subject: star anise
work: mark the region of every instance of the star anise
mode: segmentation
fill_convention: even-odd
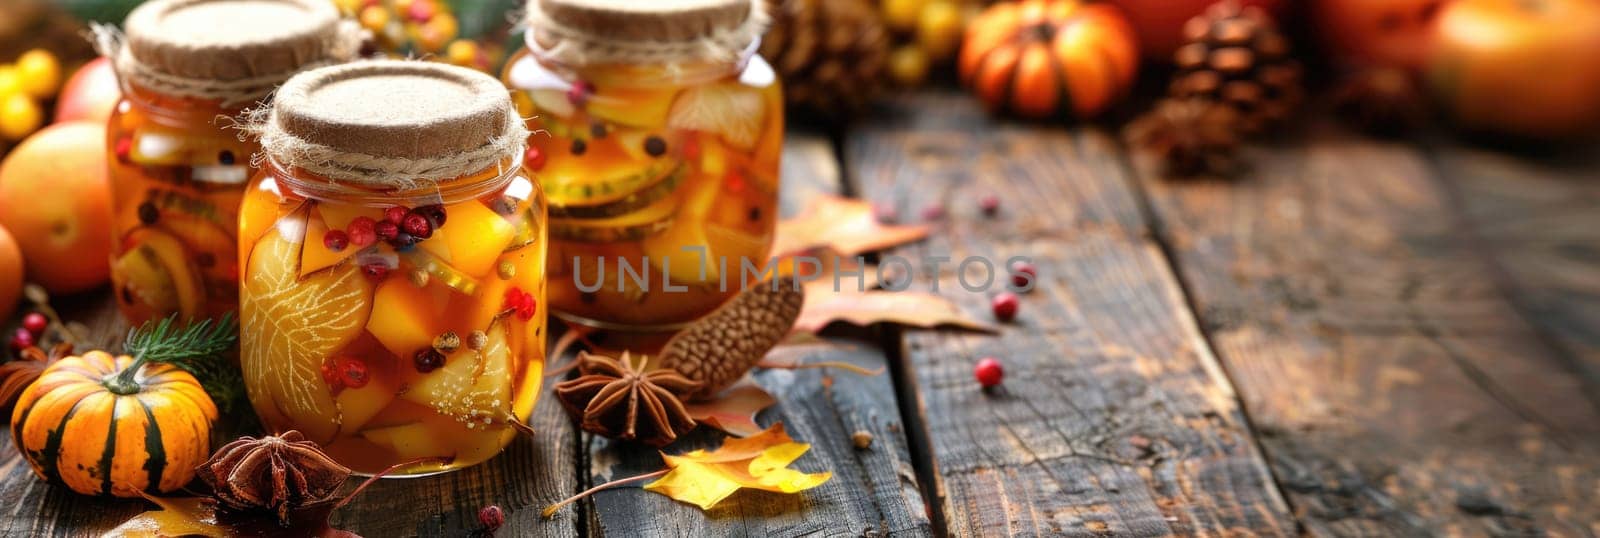
[[[645,363],[642,357],[637,366],[626,351],[617,359],[583,352],[577,358],[580,377],[557,384],[555,393],[571,416],[580,420],[581,429],[607,437],[628,441],[636,440],[657,447],[671,443],[680,434],[693,428],[696,423],[682,402],[701,387],[701,383],[689,379],[673,369],[661,368],[640,372]]]
[[[242,437],[217,450],[210,460],[198,468],[198,475],[214,490],[214,495],[223,508],[240,512],[271,512],[277,515],[279,522],[289,522],[290,511],[328,500],[348,478],[352,471],[334,461],[314,442],[307,440],[300,432],[292,430],[280,436],[268,436],[261,438]]]
[[[20,351],[18,358],[0,364],[0,415],[9,417],[16,402],[24,390],[40,377],[45,369],[51,364],[63,357],[72,354],[73,344],[63,342],[55,345],[47,352],[37,347],[29,347]]]

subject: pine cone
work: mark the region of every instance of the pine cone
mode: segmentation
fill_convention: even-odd
[[[736,382],[787,334],[798,317],[804,301],[804,291],[792,278],[784,277],[776,280],[755,284],[670,339],[661,352],[660,365],[664,368],[673,368],[690,379],[705,384],[692,396],[697,399],[708,398]]]
[[[886,66],[891,43],[889,35],[872,3],[859,0],[766,0],[773,23],[763,40],[760,54],[773,64],[783,82],[786,102],[798,111],[838,121],[860,112],[887,87]]]
[[[1267,13],[1255,6],[1241,7],[1236,1],[1228,0],[1213,5],[1200,15],[1189,20],[1184,27],[1185,44],[1173,56],[1178,70],[1169,88],[1170,96],[1180,98],[1206,98],[1229,104],[1239,111],[1240,132],[1249,135],[1258,134],[1289,119],[1303,98],[1302,67],[1289,54],[1290,45]]]
[[[1423,124],[1427,116],[1428,103],[1414,76],[1405,70],[1394,68],[1371,68],[1346,76],[1330,97],[1337,116],[1354,127],[1370,134],[1386,136],[1395,136],[1415,130]]]
[[[1239,141],[1237,134],[1238,114],[1235,109],[1204,99],[1169,99],[1161,101],[1150,111],[1128,125],[1126,133],[1132,144],[1154,153],[1161,159],[1167,174],[1182,176],[1207,174],[1226,175],[1232,172],[1236,164],[1234,157]]]

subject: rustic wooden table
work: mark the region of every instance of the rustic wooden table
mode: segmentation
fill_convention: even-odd
[[[1001,336],[878,328],[841,335],[819,358],[888,369],[882,376],[831,375],[815,370],[759,372],[755,377],[782,401],[760,421],[783,421],[795,438],[814,444],[797,468],[835,472],[827,485],[795,496],[744,491],[708,513],[632,487],[611,488],[544,521],[538,509],[591,485],[660,468],[655,452],[581,434],[549,397],[537,407],[538,441],[519,440],[502,457],[470,470],[432,478],[384,481],[338,515],[337,524],[370,537],[464,535],[481,506],[495,502],[509,511],[506,535],[1169,535],[1413,535],[1600,534],[1600,154],[1508,154],[1441,138],[1393,143],[1354,135],[1319,119],[1270,145],[1248,150],[1254,169],[1234,182],[1168,180],[1103,128],[1024,125],[990,120],[966,97],[934,92],[901,100],[838,140],[795,132],[786,151],[784,207],[791,213],[818,192],[841,193],[891,205],[912,218],[931,202],[950,208],[931,239],[895,251],[904,256],[1031,255],[1041,268],[1042,282]],[[94,535],[145,508],[141,502],[88,499],[34,480],[4,434],[0,436],[0,536]],[[77,298],[69,310],[110,340],[123,329],[102,298]],[[985,394],[972,381],[971,364],[983,355],[1001,356],[1008,373],[1002,389]],[[976,315],[987,316],[987,298],[961,291],[950,271],[937,275],[950,298]],[[982,218],[974,200],[992,192],[1003,201],[998,218]],[[868,451],[850,446],[853,431],[868,430],[876,439]],[[718,437],[699,432],[684,444],[710,446]]]

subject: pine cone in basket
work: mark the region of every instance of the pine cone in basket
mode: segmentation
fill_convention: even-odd
[[[1255,6],[1242,7],[1237,1],[1227,0],[1213,5],[1200,15],[1188,20],[1183,30],[1186,43],[1177,50],[1173,58],[1178,69],[1169,88],[1170,96],[1180,98],[1206,98],[1229,104],[1239,111],[1240,132],[1248,135],[1259,134],[1289,119],[1303,98],[1302,67],[1290,55],[1290,44],[1266,12]]]
[[[786,101],[794,109],[838,121],[860,112],[887,87],[887,58],[890,47],[890,37],[872,3],[861,0],[766,0],[772,19],[772,25],[761,43],[760,54],[772,64],[783,82]]]
[[[1204,99],[1168,99],[1161,100],[1152,110],[1127,125],[1126,134],[1131,144],[1155,154],[1161,161],[1168,175],[1187,176],[1207,174],[1226,175],[1232,172],[1236,165],[1234,155],[1240,141],[1237,134],[1238,114],[1233,108]]]

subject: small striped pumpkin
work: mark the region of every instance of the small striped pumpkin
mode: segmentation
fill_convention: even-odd
[[[193,375],[169,364],[147,363],[132,377],[133,383],[124,387],[115,381],[118,374],[136,363],[132,357],[92,351],[80,356],[65,357],[50,366],[19,398],[12,417],[12,438],[40,477],[83,494],[134,497],[177,490],[193,479],[196,469],[209,455],[211,427],[219,412]]]

